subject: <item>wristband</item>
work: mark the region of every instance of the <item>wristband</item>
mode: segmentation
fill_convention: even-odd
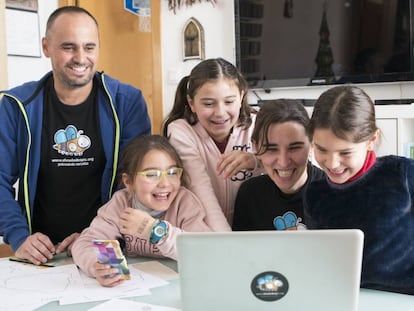
[[[150,236],[150,243],[152,244],[156,244],[161,240],[166,237],[166,236],[168,232],[168,226],[166,222],[162,221],[158,221],[153,225]]]

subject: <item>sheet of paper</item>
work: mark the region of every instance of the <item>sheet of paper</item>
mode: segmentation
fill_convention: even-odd
[[[157,287],[164,286],[169,284],[169,282],[161,278],[135,268],[135,267],[131,266],[131,272],[135,279],[137,279],[139,283],[142,286],[149,289]]]
[[[159,262],[154,260],[155,261],[150,261],[137,263],[130,265],[130,266],[154,276],[158,277],[167,281],[171,280],[178,279],[179,275],[177,272],[170,268]]]
[[[74,265],[65,265],[58,267],[42,267],[15,262],[9,260],[5,258],[0,261],[0,298],[1,296],[0,311],[6,311],[10,310],[17,311],[32,310],[51,301],[58,300],[76,288],[83,288],[83,283],[80,277],[77,267]]]
[[[116,298],[124,298],[142,296],[151,294],[150,289],[141,287],[136,282],[132,280],[126,281],[122,284],[118,286],[110,288],[106,287],[102,287],[95,279],[87,277],[86,275],[81,275],[84,282],[85,290],[74,291],[64,297],[59,299],[59,305],[66,305],[78,303],[82,303],[106,300]]]
[[[85,274],[81,273],[84,289],[80,289],[79,291],[73,291],[69,294],[59,299],[59,303],[63,305],[95,301],[99,301],[108,299],[134,297],[146,295],[151,295],[150,289],[161,286],[168,285],[169,282],[157,277],[136,269],[131,266],[130,269],[131,275],[131,279],[118,286],[110,288],[103,287],[93,278],[88,278]]]
[[[118,299],[114,299],[103,303],[88,310],[91,311],[112,311],[116,310],[129,311],[182,311],[179,309],[173,308],[156,305],[140,303],[138,302],[127,300]]]
[[[131,272],[132,279],[124,282],[122,285],[112,288],[106,288],[101,286],[94,278],[90,278],[80,272],[75,264],[65,264],[61,266],[51,267],[37,266],[8,260],[8,258],[0,259],[0,297],[2,297],[0,305],[0,311],[19,311],[32,310],[52,301],[58,301],[62,305],[86,302],[98,301],[117,298],[133,297],[151,294],[150,289],[161,286],[167,285],[170,283],[163,279],[132,267]]]

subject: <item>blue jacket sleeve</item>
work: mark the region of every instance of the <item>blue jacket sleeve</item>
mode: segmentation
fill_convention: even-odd
[[[142,135],[151,134],[151,126],[146,103],[141,91],[131,86],[127,85],[126,87],[126,92],[121,92],[117,94],[116,100],[121,103],[125,103],[122,108],[118,111],[120,120],[121,132],[120,142],[121,150],[132,138]]]
[[[3,236],[5,242],[10,244],[15,251],[29,234],[29,228],[24,214],[24,210],[15,199],[16,193],[14,186],[21,176],[23,170],[21,161],[24,157],[22,153],[26,153],[26,148],[22,148],[22,146],[18,146],[17,137],[22,134],[23,128],[21,114],[14,100],[4,95],[0,102],[0,152],[1,156],[0,167],[0,232]]]

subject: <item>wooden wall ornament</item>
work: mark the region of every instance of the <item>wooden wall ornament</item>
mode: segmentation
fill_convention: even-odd
[[[172,10],[176,15],[176,10],[181,8],[180,7],[183,5],[188,6],[192,6],[194,3],[199,2],[201,3],[203,1],[212,3],[213,5],[217,3],[218,0],[177,0],[168,0],[168,6],[170,10]]]
[[[185,24],[183,32],[183,60],[195,59],[199,59],[201,60],[205,59],[204,33],[203,27],[196,18],[190,18]]]

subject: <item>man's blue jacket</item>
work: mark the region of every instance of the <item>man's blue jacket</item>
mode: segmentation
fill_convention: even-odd
[[[3,236],[5,242],[11,245],[15,251],[32,232],[31,227],[33,208],[37,184],[41,153],[41,142],[44,90],[47,79],[51,76],[53,72],[49,72],[39,81],[26,83],[7,91],[0,92],[3,96],[0,101],[0,232]],[[115,189],[115,182],[118,165],[118,158],[126,144],[133,138],[140,135],[151,133],[151,126],[145,101],[140,90],[114,79],[103,73],[96,72],[95,76],[99,82],[97,101],[99,106],[99,118],[101,126],[101,136],[106,159],[105,169],[102,174],[101,196],[103,204],[107,202]],[[13,186],[18,180],[18,201],[15,200],[15,190]]]

